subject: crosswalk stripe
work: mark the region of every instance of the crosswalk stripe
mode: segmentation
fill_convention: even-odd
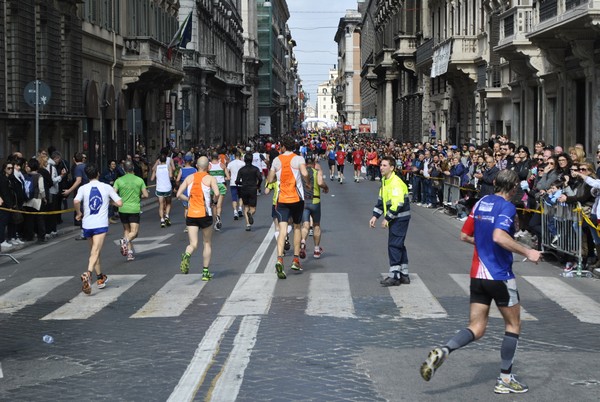
[[[572,287],[559,278],[555,278],[543,276],[524,276],[523,278],[539,290],[547,297],[558,304],[572,314],[582,322],[596,324],[600,324],[600,304]]]
[[[155,294],[151,298],[145,305],[129,318],[146,318],[169,317],[175,317],[181,315],[185,309],[189,306],[202,290],[206,283],[201,281],[202,275],[198,274],[191,274],[189,275],[177,274],[170,280]]]
[[[0,313],[10,314],[18,311],[25,307],[33,304],[41,298],[47,295],[50,291],[74,277],[70,276],[61,276],[59,277],[48,277],[34,278],[27,282],[13,289],[0,297]]]
[[[224,335],[235,320],[235,317],[217,317],[213,322],[198,345],[193,357],[184,373],[168,399],[168,402],[172,402],[193,401],[198,389],[204,380],[207,371],[214,361],[215,355],[219,352],[219,347]]]
[[[233,348],[225,363],[214,387],[210,393],[212,401],[236,401],[240,389],[244,378],[244,373],[249,363],[252,351],[256,342],[257,335],[261,320],[260,316],[247,316],[242,319],[239,330],[233,342]]]
[[[396,305],[399,309],[401,318],[420,319],[439,318],[443,318],[447,317],[447,312],[441,305],[437,299],[429,290],[417,274],[411,272],[410,277],[411,281],[410,285],[393,286],[388,287],[390,294]],[[385,273],[381,275],[386,276],[389,274]]]
[[[469,286],[470,286],[470,274],[450,274],[453,280],[462,288],[464,292],[468,295],[470,294]],[[503,318],[499,310],[493,301],[490,306],[489,316],[493,318]],[[536,318],[525,310],[521,304],[521,320],[526,321],[537,321],[537,318]]]
[[[138,281],[146,275],[111,275],[105,289],[98,289],[95,283],[93,284],[92,295],[86,295],[81,293],[56,310],[42,318],[42,320],[60,320],[85,319],[89,318],[111,303],[117,300],[119,296],[126,291]]]
[[[225,302],[219,314],[222,316],[234,316],[257,315],[267,314],[270,307],[276,283],[278,279],[276,275],[272,274],[242,274],[231,294]]]
[[[273,235],[275,231],[274,225],[271,225],[266,235],[252,258],[245,271],[246,274],[256,273],[259,265],[268,247],[272,240]]]
[[[307,307],[305,313],[311,316],[322,316],[346,318],[356,318],[351,293],[348,275],[347,273],[311,273],[310,280]]]

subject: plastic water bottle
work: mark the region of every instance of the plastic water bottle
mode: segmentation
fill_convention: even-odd
[[[572,271],[565,271],[567,272],[562,272],[560,275],[560,276],[565,277],[569,277],[569,278],[574,276],[574,272]]]
[[[48,335],[44,335],[42,339],[43,339],[44,342],[48,344],[52,344],[54,342],[54,338],[52,336]]]

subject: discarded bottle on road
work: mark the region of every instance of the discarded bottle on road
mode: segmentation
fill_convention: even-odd
[[[565,271],[567,272],[562,272],[560,275],[560,276],[565,277],[574,277],[574,271]]]
[[[44,342],[48,344],[52,344],[54,342],[54,338],[52,336],[48,335],[44,335],[42,339],[43,339]]]

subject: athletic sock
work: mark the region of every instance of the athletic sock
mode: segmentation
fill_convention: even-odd
[[[449,353],[455,350],[465,346],[474,341],[475,337],[472,331],[468,328],[464,328],[458,332],[455,336],[448,341],[446,345]]]
[[[514,333],[509,332],[505,332],[505,333],[501,347],[501,378],[506,381],[510,381],[510,378],[514,356],[518,345],[519,335]]]

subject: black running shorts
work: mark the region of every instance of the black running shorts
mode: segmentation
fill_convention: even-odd
[[[187,217],[186,220],[186,226],[197,226],[201,229],[207,228],[213,225],[213,217],[211,216],[204,216],[206,217],[198,218],[193,218]]]
[[[507,281],[471,278],[470,287],[470,303],[476,303],[490,305],[493,299],[498,307],[511,307],[518,304],[520,300],[515,279],[505,280]]]
[[[138,213],[125,213],[119,212],[119,217],[121,221],[122,224],[129,224],[133,223],[138,224],[140,223],[140,214]]]
[[[281,222],[288,222],[290,218],[294,224],[301,224],[304,208],[304,200],[294,203],[277,203],[276,208],[277,219]]]

